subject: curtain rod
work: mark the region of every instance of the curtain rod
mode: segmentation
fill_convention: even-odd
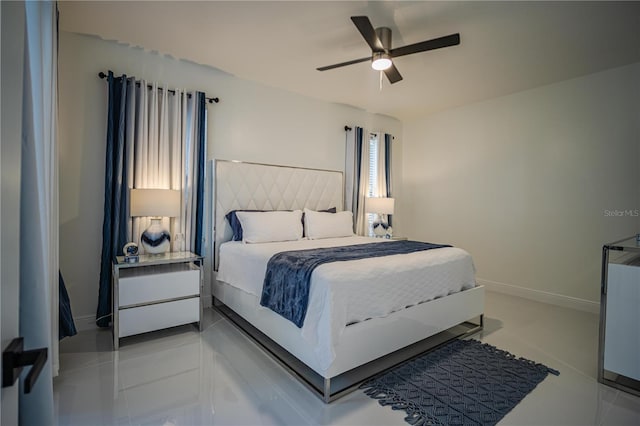
[[[344,131],[347,132],[352,130],[352,128],[347,125],[344,126]],[[392,136],[392,139],[395,140],[395,136]]]
[[[217,97],[211,98],[207,98],[205,94],[205,99],[210,103],[219,103],[219,98]],[[98,74],[99,78],[104,79],[108,76],[104,72],[100,71]],[[174,94],[175,94],[175,90],[173,90],[169,89],[168,92]],[[149,85],[146,86],[150,89],[154,87],[150,85]],[[158,90],[163,90],[163,88],[158,86]],[[139,86],[140,82],[136,82],[136,85]],[[187,95],[190,97],[190,94]]]

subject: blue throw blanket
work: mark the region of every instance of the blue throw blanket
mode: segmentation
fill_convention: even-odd
[[[382,243],[371,243],[337,247],[281,252],[276,254],[269,260],[265,276],[261,301],[261,305],[269,308],[301,328],[304,322],[308,305],[309,291],[312,271],[317,267],[323,264],[333,262],[355,260],[367,258],[404,254],[451,246],[412,241],[394,241]]]

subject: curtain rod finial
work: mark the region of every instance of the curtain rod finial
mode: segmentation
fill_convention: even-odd
[[[345,132],[346,131],[351,131],[352,129],[352,128],[346,125],[344,127]]]
[[[103,72],[101,70],[98,74],[98,76],[102,79],[106,78],[108,76]]]

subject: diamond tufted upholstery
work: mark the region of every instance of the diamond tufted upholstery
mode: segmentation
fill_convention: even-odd
[[[343,175],[342,171],[332,171],[229,161],[215,160],[214,235],[215,270],[218,266],[218,248],[222,243],[231,240],[231,229],[224,216],[231,210],[246,209],[271,210],[288,210],[308,208],[314,210],[326,209],[336,206],[338,211],[343,210],[344,190]]]

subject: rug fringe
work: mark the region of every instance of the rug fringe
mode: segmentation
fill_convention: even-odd
[[[557,376],[561,375],[559,371],[546,366],[540,363],[535,363],[537,362],[521,357],[517,360],[524,362],[525,362],[531,366],[548,373]]]
[[[405,421],[411,425],[416,426],[433,425],[434,423],[428,421],[426,417],[421,415],[417,413],[415,413],[411,415],[407,415],[404,419]]]
[[[413,403],[405,401],[402,397],[397,396],[392,390],[369,383],[363,383],[359,388],[363,390],[366,395],[374,399],[376,399],[381,406],[390,406],[394,410],[404,410],[408,415],[403,419],[412,426],[436,425],[440,423],[432,421],[419,407],[416,407]]]

